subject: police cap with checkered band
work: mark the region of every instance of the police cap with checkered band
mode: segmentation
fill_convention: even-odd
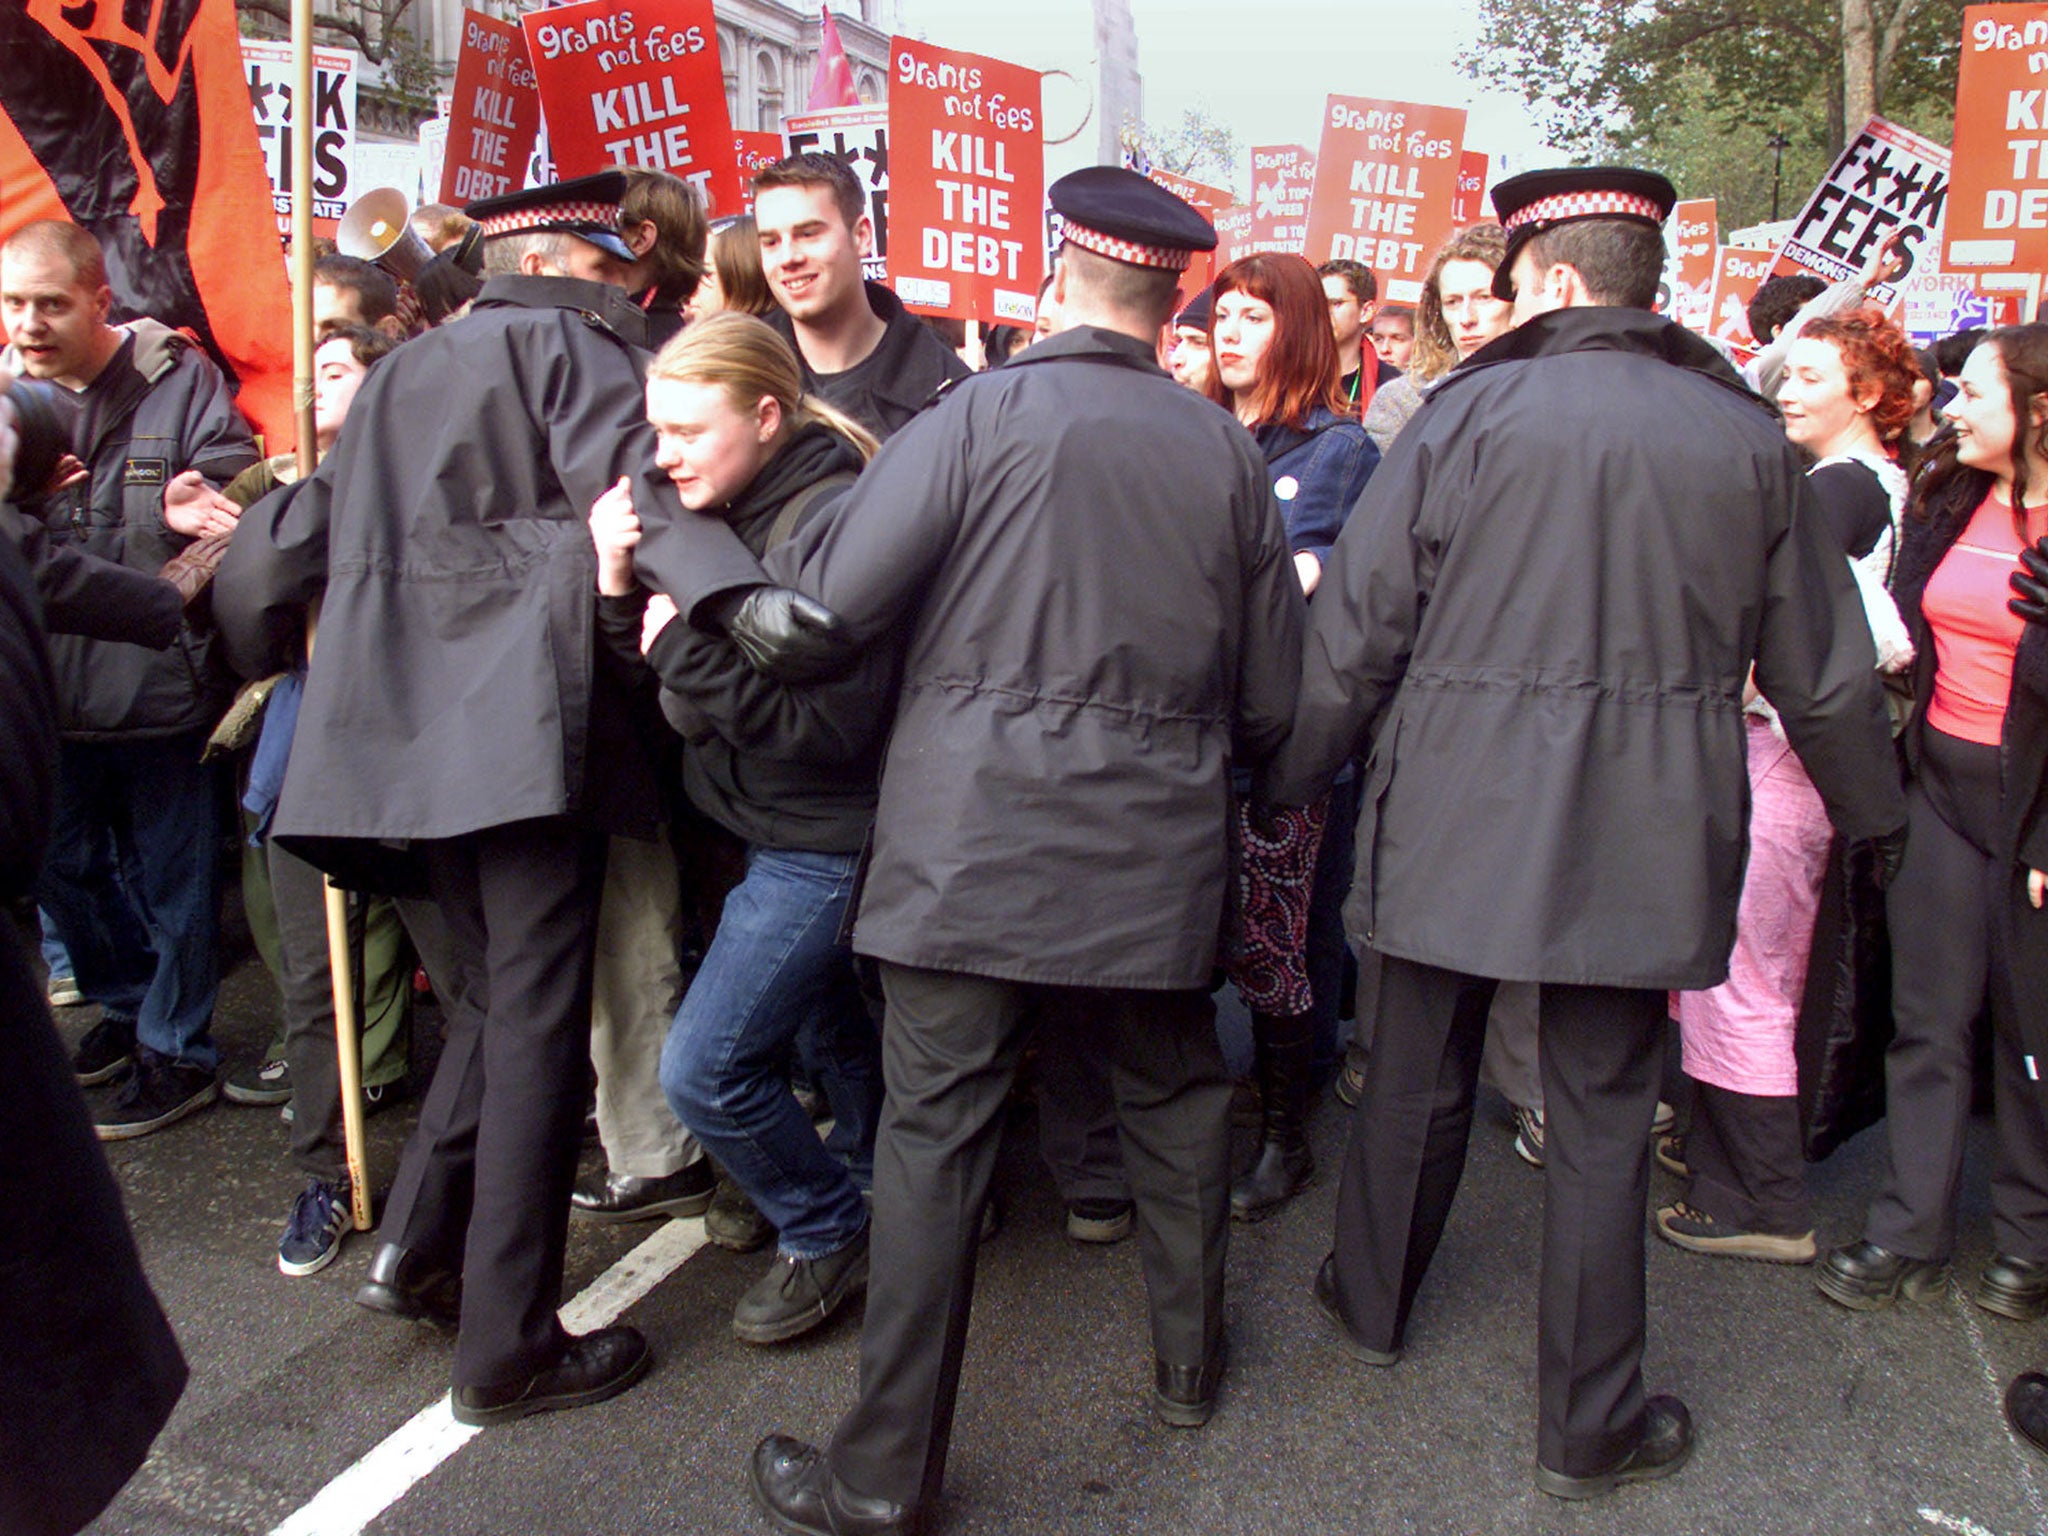
[[[607,171],[488,198],[466,205],[465,214],[477,222],[485,239],[527,233],[564,233],[577,237],[628,263],[636,259],[619,231],[621,206],[626,190],[626,178],[621,171]]]
[[[1074,171],[1054,182],[1047,194],[1050,205],[1064,220],[1064,239],[1077,247],[1126,264],[1170,270],[1186,270],[1195,252],[1214,250],[1218,242],[1214,228],[1193,206],[1136,172],[1118,167],[1096,166]]]
[[[1537,235],[1566,223],[1590,219],[1626,219],[1662,229],[1678,198],[1671,181],[1657,173],[1619,165],[1533,170],[1504,180],[1493,189],[1490,197],[1508,239],[1505,254],[1494,275],[1493,294],[1502,300],[1513,298],[1512,268],[1521,248]]]

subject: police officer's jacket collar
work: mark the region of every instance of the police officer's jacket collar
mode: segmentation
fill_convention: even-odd
[[[1560,309],[1537,316],[1491,342],[1440,381],[1439,390],[1483,374],[1492,364],[1580,352],[1617,351],[1652,357],[1702,375],[1768,410],[1769,406],[1760,400],[1716,349],[1689,330],[1649,311],[1626,307],[1590,306]]]
[[[576,278],[517,274],[489,277],[473,305],[474,311],[500,307],[569,309],[589,316],[632,345],[647,347],[646,313],[622,289],[610,284]]]
[[[1083,325],[1073,327],[1044,338],[1011,357],[1002,367],[1007,368],[1070,357],[1083,357],[1117,362],[1160,372],[1154,344],[1111,329]]]

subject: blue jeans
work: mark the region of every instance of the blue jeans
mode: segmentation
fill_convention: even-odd
[[[746,876],[726,899],[717,932],[686,994],[663,1048],[659,1077],[672,1110],[778,1230],[780,1251],[801,1260],[821,1257],[842,1248],[864,1229],[868,1215],[848,1163],[825,1146],[789,1089],[788,1066],[797,1031],[814,1015],[833,1019],[813,1037],[828,1058],[818,1066],[837,1115],[854,1114],[859,1162],[871,1164],[879,1103],[879,1041],[860,998],[849,948],[838,939],[852,893],[857,855],[750,848]]]
[[[69,948],[79,990],[110,1019],[133,1022],[139,1044],[163,1056],[210,1070],[219,1063],[209,1030],[218,989],[219,896],[216,859],[220,828],[214,769],[198,760],[206,738],[202,733],[158,740],[63,744],[50,848],[38,896]]]

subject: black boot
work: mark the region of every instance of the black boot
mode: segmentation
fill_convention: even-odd
[[[1312,1181],[1314,1168],[1305,1128],[1313,1043],[1313,1015],[1278,1016],[1254,1013],[1255,1069],[1262,1101],[1262,1135],[1258,1154],[1250,1169],[1232,1185],[1231,1214],[1234,1219],[1254,1222],[1273,1212]]]

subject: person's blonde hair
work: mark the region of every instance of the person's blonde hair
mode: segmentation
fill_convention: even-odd
[[[775,330],[755,316],[734,311],[721,311],[694,320],[662,347],[650,367],[648,379],[707,383],[724,387],[735,410],[751,411],[763,396],[775,398],[786,421],[796,427],[820,424],[849,441],[867,461],[878,451],[879,442],[869,430],[849,416],[803,389],[801,366],[792,348]]]
[[[1423,284],[1414,322],[1414,343],[1409,372],[1415,383],[1429,383],[1447,372],[1460,361],[1454,339],[1442,311],[1439,281],[1444,266],[1452,260],[1474,261],[1496,272],[1506,254],[1506,233],[1499,224],[1482,221],[1456,231],[1436,253]]]

